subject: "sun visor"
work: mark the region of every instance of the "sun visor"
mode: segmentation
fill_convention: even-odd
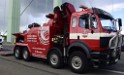
[[[94,13],[98,15],[99,16],[104,17],[110,19],[114,19],[112,15],[109,13],[101,9],[97,8],[92,8]]]

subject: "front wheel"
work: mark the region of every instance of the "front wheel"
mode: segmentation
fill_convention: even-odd
[[[88,62],[86,57],[84,53],[79,51],[78,52],[74,52],[70,55],[69,60],[69,64],[72,71],[76,73],[83,73],[87,71],[88,67]]]
[[[49,64],[54,68],[61,68],[64,63],[63,62],[62,57],[61,57],[59,52],[55,50],[51,51],[48,57]]]

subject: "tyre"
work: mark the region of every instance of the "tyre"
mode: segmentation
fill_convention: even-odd
[[[88,63],[87,58],[83,52],[77,51],[79,52],[74,52],[70,55],[69,60],[69,64],[70,68],[73,72],[81,74],[81,73],[85,73],[87,71],[88,67]]]
[[[22,56],[25,61],[29,61],[30,59],[30,54],[28,48],[24,48],[23,51],[23,52]]]
[[[64,65],[63,60],[60,54],[57,50],[54,50],[50,52],[48,57],[48,61],[51,66],[51,67],[56,68],[62,68],[63,63]]]
[[[20,48],[21,47],[15,47],[14,51],[14,55],[16,59],[21,59],[22,57],[22,52]]]

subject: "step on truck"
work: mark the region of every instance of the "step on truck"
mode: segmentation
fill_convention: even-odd
[[[47,15],[45,16],[50,20],[42,25],[36,24],[38,23],[33,23],[28,26],[29,30],[27,30],[22,33],[15,33],[12,35],[16,36],[16,41],[14,49],[14,56],[18,59],[22,58],[27,61],[30,60],[31,57],[35,57],[44,59],[48,60],[49,64],[54,68],[62,68],[64,64],[68,64],[70,68],[73,72],[79,73],[83,73],[87,71],[89,67],[101,67],[114,64],[117,63],[120,58],[121,52],[122,36],[120,33],[122,25],[122,22],[120,18],[116,19],[113,18],[112,15],[105,11],[101,9],[97,8],[89,8],[85,6],[81,6],[79,7],[83,9],[80,11],[76,11],[73,5],[69,3],[65,3],[60,6],[55,7],[53,11],[54,12]]]

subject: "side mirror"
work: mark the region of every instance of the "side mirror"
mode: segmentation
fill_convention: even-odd
[[[118,24],[120,28],[122,25],[122,19],[120,18],[118,18]]]
[[[121,18],[118,18],[117,20],[118,22],[119,30],[121,30],[122,26],[122,22]]]

